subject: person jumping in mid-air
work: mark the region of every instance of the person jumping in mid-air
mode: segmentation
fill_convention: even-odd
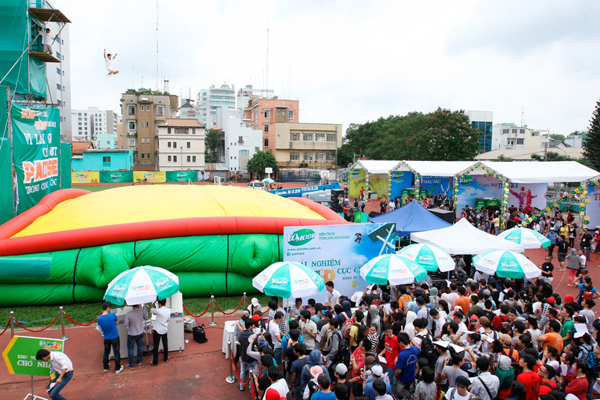
[[[360,245],[362,246],[362,241],[361,243],[362,238],[362,234],[360,233],[356,233],[355,235],[355,239],[354,241]]]
[[[113,56],[110,54],[106,54],[106,49],[104,49],[104,56],[108,73],[107,77],[118,74],[119,72],[118,70],[114,70],[112,66],[112,60],[116,58],[117,57],[117,53]]]

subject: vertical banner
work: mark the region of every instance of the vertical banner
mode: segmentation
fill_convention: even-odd
[[[509,187],[508,206],[511,206],[527,208],[535,207],[539,209],[545,208],[547,203],[546,199],[547,187],[547,183],[527,184],[510,183]]]
[[[503,192],[501,180],[491,176],[477,175],[465,175],[464,177],[459,179],[458,192],[458,198],[456,208],[456,214],[458,218],[463,210],[468,204],[469,207],[476,208],[476,199],[488,199],[495,198],[499,200],[502,198]]]
[[[373,258],[390,251],[384,241],[393,241],[396,227],[394,223],[387,223],[383,224],[362,224],[292,227],[284,227],[284,233],[283,260],[299,262],[309,267],[322,276],[326,281],[333,281],[336,290],[349,297],[356,291],[364,291],[367,284],[360,276],[360,268]],[[322,292],[310,297],[319,302],[324,302],[326,293],[324,288]]]
[[[72,188],[72,173],[71,175],[72,167],[72,158],[71,143],[61,143],[60,146],[60,189]]]
[[[196,182],[198,181],[198,171],[166,171],[166,182]]]
[[[11,115],[13,131],[13,158],[17,179],[17,213],[20,214],[38,203],[45,195],[60,189],[59,170],[60,120],[59,110],[55,108],[37,108],[31,109],[16,103],[12,103]]]
[[[7,138],[0,138],[0,224],[2,224],[14,217],[14,212],[13,208],[14,204],[13,199],[13,183],[10,158],[10,140]]]
[[[148,171],[134,171],[134,182],[147,182],[162,183],[166,182],[166,172],[160,172],[156,171],[152,172]]]
[[[413,181],[413,173],[409,171],[393,171],[391,174],[391,196],[390,194],[391,200],[401,196],[402,190],[408,188],[412,187]]]
[[[134,177],[133,171],[100,171],[99,175],[100,183],[133,183]]]
[[[587,201],[590,201],[586,205],[586,216],[590,219],[586,223],[590,229],[600,226],[600,186],[596,185],[588,185],[587,188],[588,193],[587,197]]]
[[[363,188],[367,191],[366,180],[366,171],[363,169],[354,169],[349,172],[349,196],[353,198],[360,197],[360,189]]]

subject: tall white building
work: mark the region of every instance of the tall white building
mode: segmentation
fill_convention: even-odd
[[[247,163],[257,152],[263,150],[262,131],[252,129],[246,126],[236,109],[232,110],[226,107],[221,107],[217,109],[217,126],[219,126],[223,134],[224,152],[224,161],[230,174],[247,173]]]
[[[237,93],[237,108],[242,109],[250,107],[249,100],[255,97],[267,99],[271,99],[274,98],[274,89],[256,89],[251,85],[247,85],[244,87],[239,89]]]
[[[208,128],[211,128],[217,124],[217,109],[222,106],[233,109],[236,107],[235,100],[235,87],[224,84],[219,87],[213,85],[207,89],[202,89],[197,96],[197,105],[199,112],[196,116],[201,123]]]
[[[97,141],[97,134],[117,134],[117,125],[122,122],[122,117],[111,110],[101,110],[95,107],[90,107],[86,110],[72,110],[71,113],[73,125],[73,141]]]
[[[193,170],[204,171],[205,167],[205,131],[204,126],[195,119],[168,118],[158,125],[158,159],[160,171],[170,171]]]

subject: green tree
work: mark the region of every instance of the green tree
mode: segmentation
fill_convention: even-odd
[[[502,153],[501,155],[497,157],[496,161],[505,162],[513,162],[514,160],[513,158],[504,156]]]
[[[596,171],[600,171],[600,100],[596,102],[596,107],[592,115],[592,120],[591,118],[587,137],[583,145],[583,157],[591,163]]]
[[[220,136],[218,130],[210,129],[206,135],[205,144],[207,152],[205,162],[210,163],[214,163],[218,162],[218,151],[220,140]]]
[[[565,136],[561,134],[549,134],[548,136],[553,139],[556,140],[561,141],[561,142],[565,140]]]
[[[252,158],[248,161],[247,166],[248,171],[254,174],[257,174],[262,180],[265,175],[265,168],[271,167],[275,173],[279,171],[277,163],[273,155],[268,151],[259,151],[254,154]]]
[[[463,110],[453,112],[446,109],[438,108],[435,112],[431,113],[426,116],[426,128],[420,131],[408,140],[407,144],[411,154],[410,159],[419,160],[444,161],[473,160],[478,153],[479,147],[479,138],[482,132],[472,127],[468,116],[464,114]]]
[[[337,165],[341,167],[346,167],[354,161],[353,154],[348,143],[344,143],[337,151]]]
[[[571,157],[561,154],[557,152],[547,151],[545,159],[544,156],[543,156],[536,153],[531,154],[531,158],[538,161],[570,161],[574,160]]]

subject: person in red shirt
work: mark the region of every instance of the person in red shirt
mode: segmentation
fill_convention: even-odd
[[[565,394],[572,394],[578,397],[579,400],[586,400],[588,391],[589,385],[586,375],[587,368],[587,364],[585,360],[581,360],[577,359],[573,365],[576,371],[576,374],[571,380],[568,384],[565,389]]]
[[[384,332],[385,338],[385,347],[383,351],[379,354],[381,357],[385,357],[387,370],[391,386],[394,387],[394,378],[396,363],[398,355],[401,350],[400,344],[398,342],[397,337],[393,333],[392,329],[392,325],[388,323],[384,323],[382,328]]]
[[[352,368],[352,379],[349,381],[352,383],[353,389],[355,396],[362,396],[363,382],[361,378],[361,370],[363,370],[366,353],[372,349],[372,344],[370,340],[366,338],[363,338],[356,350],[353,353],[350,358]]]
[[[502,304],[500,308],[500,315],[497,315],[493,318],[492,323],[492,327],[494,331],[499,331],[502,326],[503,322],[509,322],[508,315],[507,317],[508,308],[509,310],[508,305],[504,304]]]
[[[555,368],[549,365],[545,364],[539,368],[537,372],[541,380],[540,387],[539,385],[538,395],[541,396],[547,394],[551,391],[557,390],[557,384],[554,378],[556,374]]]
[[[536,358],[529,354],[522,353],[519,361],[519,365],[523,370],[523,372],[517,376],[517,381],[521,382],[525,386],[526,392],[526,400],[538,400],[539,386],[541,382],[540,376],[536,373],[532,371],[536,364]]]

